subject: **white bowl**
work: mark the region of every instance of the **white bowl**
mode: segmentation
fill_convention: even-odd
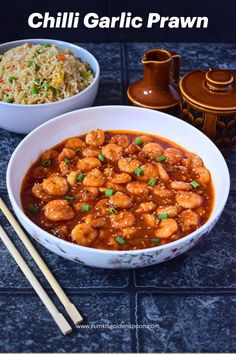
[[[92,106],[96,97],[99,83],[100,70],[99,65],[95,57],[88,51],[76,45],[58,40],[42,39],[26,39],[5,43],[0,45],[0,55],[12,48],[22,45],[27,42],[33,44],[46,44],[44,43],[54,44],[62,48],[68,48],[77,56],[89,64],[93,71],[95,76],[93,82],[84,90],[80,93],[66,99],[55,102],[43,104],[18,104],[12,103],[12,104],[0,101],[0,127],[10,131],[25,134],[31,131],[38,126],[50,119],[59,115],[73,110]]]
[[[220,216],[227,200],[230,184],[228,168],[222,155],[216,146],[203,134],[191,125],[177,118],[157,111],[134,107],[124,106],[101,106],[70,112],[47,122],[30,133],[19,145],[14,152],[10,160],[7,171],[7,187],[10,199],[14,210],[21,223],[33,238],[51,251],[68,259],[92,266],[106,268],[133,268],[156,264],[175,257],[191,248],[205,235],[213,228]],[[159,135],[169,139],[198,154],[202,157],[207,167],[211,172],[215,190],[215,203],[213,211],[208,221],[196,231],[183,238],[166,245],[152,248],[132,251],[116,251],[95,249],[78,245],[62,240],[46,232],[32,222],[24,213],[22,209],[20,197],[21,184],[26,171],[42,152],[69,137],[83,134],[98,127],[107,130],[130,130]]]

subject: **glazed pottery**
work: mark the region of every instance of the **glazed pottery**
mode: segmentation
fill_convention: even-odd
[[[179,119],[159,111],[127,106],[102,106],[73,111],[51,120],[43,124],[28,135],[17,147],[10,160],[7,171],[7,189],[14,210],[20,222],[33,238],[49,250],[67,259],[87,265],[105,268],[132,268],[146,266],[163,262],[177,256],[191,248],[211,231],[221,214],[229,194],[229,175],[227,166],[222,155],[213,142],[198,130],[192,126]],[[20,196],[22,181],[27,170],[43,151],[72,136],[80,135],[97,128],[108,130],[114,130],[137,131],[162,136],[173,141],[187,149],[200,155],[203,159],[206,167],[210,170],[215,191],[215,202],[212,212],[208,221],[198,229],[187,236],[165,245],[136,250],[119,251],[96,249],[75,244],[54,236],[33,223],[23,212]]]
[[[143,79],[133,83],[128,88],[127,94],[130,103],[137,106],[159,110],[178,115],[179,110],[180,96],[178,85],[180,65],[180,55],[161,49],[152,49],[145,52],[141,63],[144,65],[144,72]]]
[[[182,119],[190,123],[199,129],[204,133],[219,147],[222,152],[226,152],[232,149],[236,142],[236,73],[218,69],[211,69],[207,72],[200,70],[194,71],[187,74],[180,80],[180,88],[182,96],[181,115]]]

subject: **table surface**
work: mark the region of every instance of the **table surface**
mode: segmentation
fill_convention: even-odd
[[[63,337],[49,314],[1,242],[0,245],[0,312],[1,316],[0,327],[0,352],[187,352],[236,352],[236,257],[235,253],[236,239],[235,231],[236,227],[236,150],[226,157],[231,176],[231,192],[225,209],[219,222],[205,240],[186,253],[168,262],[158,265],[135,270],[107,270],[91,268],[68,261],[48,251],[32,240],[34,244],[60,283],[84,316],[86,325],[128,325],[137,325],[135,329],[125,328],[86,328],[78,329],[68,336]],[[103,43],[99,44],[85,43],[81,45],[94,53],[101,66],[101,81],[96,105],[127,104],[126,91],[128,84],[142,76],[142,65],[140,60],[144,51],[153,47],[161,47],[180,53],[182,57],[182,74],[197,68],[219,67],[236,70],[236,44],[169,43]],[[10,207],[5,182],[5,173],[10,156],[24,136],[0,130],[0,194]],[[63,309],[18,239],[1,214],[0,222],[29,263],[38,278],[63,313]],[[151,327],[158,324],[158,328]]]

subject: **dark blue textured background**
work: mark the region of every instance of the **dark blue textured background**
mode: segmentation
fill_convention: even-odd
[[[115,271],[90,268],[76,264],[59,257],[32,241],[63,287],[84,316],[86,324],[132,324],[147,325],[158,324],[160,328],[120,329],[78,329],[66,338],[62,336],[54,322],[0,241],[0,352],[167,352],[236,352],[236,227],[236,150],[226,158],[231,173],[231,193],[226,207],[218,224],[206,239],[188,252],[169,262],[143,269]],[[160,43],[127,43],[91,44],[82,45],[95,54],[101,65],[101,83],[96,105],[119,104],[127,104],[126,91],[128,83],[140,77],[142,73],[141,57],[144,50],[153,47],[159,47]],[[179,52],[182,56],[182,74],[196,68],[220,67],[236,70],[236,45],[227,44],[161,43],[162,47]],[[0,130],[0,194],[9,205],[5,182],[5,174],[10,155],[24,136]],[[14,242],[28,261],[35,273],[63,313],[63,309],[12,230],[7,224],[1,214],[0,221]]]

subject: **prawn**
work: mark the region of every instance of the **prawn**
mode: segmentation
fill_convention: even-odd
[[[102,148],[102,153],[106,159],[113,161],[117,161],[121,158],[123,150],[121,146],[115,144],[111,144],[111,143],[104,146]]]
[[[116,144],[124,148],[127,148],[130,143],[128,137],[125,135],[115,135],[117,136],[113,136],[110,141],[111,144]]]
[[[163,154],[163,148],[157,143],[152,143],[150,142],[143,146],[142,150],[149,158],[154,159]]]
[[[178,229],[178,225],[175,219],[170,218],[168,219],[161,220],[161,221],[158,228],[156,229],[154,233],[157,238],[163,239],[168,238],[174,234]]]
[[[53,174],[47,178],[43,180],[42,184],[42,188],[47,194],[52,195],[58,196],[65,195],[67,192],[69,188],[67,181],[64,177],[62,177],[57,174]]]
[[[142,202],[136,210],[136,213],[148,213],[154,211],[156,207],[156,204],[152,202],[144,202],[143,204]]]
[[[135,222],[135,218],[132,212],[123,211],[116,214],[110,216],[112,227],[117,228],[124,228],[133,226]]]
[[[121,158],[118,162],[118,166],[121,171],[128,173],[133,173],[137,167],[138,167],[142,164],[141,163],[139,160],[130,158]]]
[[[86,186],[97,187],[99,187],[103,186],[106,181],[106,179],[103,175],[101,171],[98,169],[93,169],[93,170],[87,173],[82,183]]]
[[[158,168],[158,164],[154,162],[152,163],[148,163],[141,165],[140,169],[141,168],[143,172],[144,173],[137,176],[137,178],[140,181],[148,182],[151,178],[158,178],[159,174]]]
[[[211,177],[210,173],[208,169],[204,167],[196,167],[195,169],[194,167],[194,172],[196,172],[198,176],[196,179],[197,181],[198,182],[203,185],[206,185],[210,183]]]
[[[181,227],[183,231],[187,231],[191,230],[192,227],[194,227],[198,226],[200,222],[200,218],[198,214],[191,210],[184,210],[180,215],[180,221]]]
[[[54,221],[62,221],[69,220],[73,218],[75,214],[72,208],[66,200],[62,200],[61,199],[57,200],[54,200],[47,203],[43,208],[45,217],[49,220]]]
[[[186,182],[180,181],[172,181],[170,185],[172,186],[170,187],[176,190],[183,190],[188,191],[192,189],[192,188],[191,184]]]
[[[166,157],[168,164],[172,165],[176,165],[180,164],[182,160],[184,157],[184,153],[178,149],[174,148],[167,148],[164,152],[164,156]]]
[[[125,173],[116,174],[113,176],[109,177],[109,179],[112,183],[119,184],[125,184],[129,182],[131,182],[132,178],[129,174],[124,172]]]
[[[63,149],[59,155],[58,156],[58,162],[64,161],[66,159],[71,159],[75,157],[76,155],[75,151],[71,149],[67,148],[63,148]]]
[[[105,136],[104,131],[100,129],[96,129],[88,133],[85,138],[86,143],[89,145],[97,147],[103,144],[105,140]]]
[[[74,150],[82,148],[84,148],[86,145],[84,141],[82,139],[75,137],[76,138],[71,138],[66,141],[65,146],[67,148]]]
[[[140,195],[148,194],[148,186],[146,184],[136,181],[128,183],[126,187],[127,189],[131,194]]]
[[[90,225],[86,223],[83,223],[79,224],[74,227],[71,232],[71,236],[72,240],[76,242],[78,244],[84,246],[88,246],[96,239],[97,235],[97,231],[90,226]]]
[[[99,159],[94,157],[85,157],[83,158],[78,160],[77,165],[77,169],[81,171],[86,172],[93,170],[94,168],[98,168],[102,165]]]
[[[178,204],[182,207],[186,209],[193,209],[198,207],[202,205],[203,201],[202,197],[198,194],[194,192],[180,191],[176,193],[176,200]]]
[[[129,208],[131,206],[132,202],[132,198],[128,196],[124,193],[120,192],[117,192],[109,198],[109,202],[112,206],[120,208]]]

